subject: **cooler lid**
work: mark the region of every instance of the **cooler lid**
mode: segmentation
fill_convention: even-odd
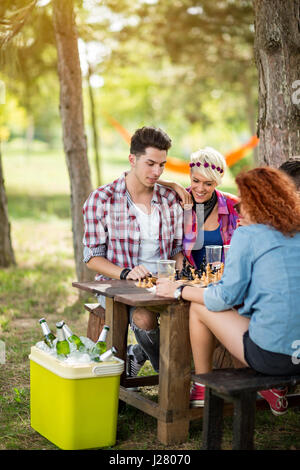
[[[55,357],[48,354],[35,346],[32,345],[29,359],[50,371],[63,378],[70,379],[95,378],[96,377],[112,376],[121,375],[124,369],[124,361],[116,357],[114,361],[110,361],[97,363],[95,362],[70,364],[60,360]]]

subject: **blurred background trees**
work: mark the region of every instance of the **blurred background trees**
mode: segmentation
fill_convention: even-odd
[[[253,53],[254,30],[252,1],[226,1],[212,2],[202,0],[196,8],[193,1],[145,1],[131,2],[124,0],[87,0],[74,3],[83,77],[86,125],[91,149],[93,142],[92,118],[87,84],[92,84],[99,136],[103,132],[102,146],[106,144],[106,136],[117,143],[120,137],[103,116],[107,113],[117,119],[130,133],[141,124],[150,123],[163,126],[172,136],[175,146],[174,152],[180,157],[187,157],[189,152],[200,145],[209,144],[214,145],[224,152],[246,140],[255,130],[257,102],[257,76]],[[26,137],[27,146],[32,137],[53,147],[62,145],[58,105],[59,91],[57,72],[57,58],[52,21],[52,1],[40,0],[30,12],[30,16],[16,35],[2,47],[2,58],[1,77],[26,113],[26,126],[17,134],[11,130],[9,139]],[[7,17],[27,2],[12,0],[1,5],[2,16]]]

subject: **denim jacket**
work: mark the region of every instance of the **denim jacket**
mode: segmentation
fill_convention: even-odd
[[[236,305],[242,305],[238,310],[240,314],[250,317],[249,332],[250,337],[257,345],[266,350],[292,356],[296,348],[300,348],[300,231],[292,237],[287,237],[275,229],[262,224],[255,224],[238,228],[234,233],[226,259],[224,273],[221,281],[217,284],[209,286],[204,293],[204,302],[207,308],[212,311],[220,311],[229,309]]]

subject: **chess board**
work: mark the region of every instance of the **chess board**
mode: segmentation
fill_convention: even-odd
[[[205,287],[212,283],[218,282],[222,277],[224,269],[224,264],[220,263],[218,269],[214,268],[209,264],[202,266],[200,270],[198,270],[185,262],[181,271],[177,270],[175,276],[169,276],[170,280],[188,285],[201,287]],[[157,280],[157,276],[150,275],[143,279],[136,282],[135,285],[141,288],[151,288],[155,286]]]

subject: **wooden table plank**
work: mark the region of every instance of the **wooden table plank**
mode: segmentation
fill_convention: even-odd
[[[115,295],[115,301],[128,305],[137,307],[141,306],[145,307],[169,305],[178,302],[176,299],[170,298],[166,298],[160,297],[148,292],[140,292],[136,293],[134,292],[129,294],[127,293],[125,294],[119,293]]]
[[[113,279],[111,280],[96,281],[84,282],[73,282],[71,286],[90,292],[97,294],[101,294],[107,297],[113,298],[116,294],[140,293],[141,288],[135,287],[135,281],[117,280]]]
[[[80,282],[73,282],[71,286],[96,294],[100,294],[106,297],[114,298],[117,302],[132,306],[155,306],[172,304],[177,302],[177,299],[160,297],[148,291],[144,288],[140,288],[135,285],[136,281],[116,280],[104,280],[102,281]]]

